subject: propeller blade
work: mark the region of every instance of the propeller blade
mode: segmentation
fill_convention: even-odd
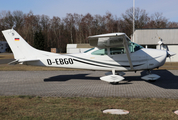
[[[170,57],[176,55],[176,53],[168,51],[167,52],[167,57]]]

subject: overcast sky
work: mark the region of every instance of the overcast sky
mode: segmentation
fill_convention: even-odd
[[[65,17],[67,13],[76,13],[85,15],[85,14],[89,13],[93,15],[99,14],[100,15],[105,15],[107,11],[108,12],[112,13],[113,15],[117,15],[117,17],[121,17],[122,13],[125,13],[125,11],[133,6],[133,0],[0,0],[0,12],[4,10],[8,11],[12,11],[19,10],[24,12],[22,13],[27,13],[31,10],[34,14],[35,15],[43,15],[41,14],[47,15],[52,18],[54,16],[58,16],[61,18]],[[150,15],[156,12],[159,12],[164,14],[162,15],[170,20],[168,21],[174,22],[178,22],[178,0],[135,0],[135,7],[139,7],[140,9],[144,9]]]

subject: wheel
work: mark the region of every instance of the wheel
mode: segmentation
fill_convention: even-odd
[[[149,80],[149,82],[154,83],[152,82],[156,82],[156,80]]]
[[[110,84],[115,85],[119,84],[119,82],[110,82]]]

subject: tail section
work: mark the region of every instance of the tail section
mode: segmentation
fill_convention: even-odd
[[[58,54],[57,54],[49,52],[38,50],[29,45],[15,30],[11,29],[7,30],[2,31],[2,32],[10,47],[14,55],[14,57],[16,60],[20,60],[35,59],[49,56],[53,55],[52,56],[60,55]]]

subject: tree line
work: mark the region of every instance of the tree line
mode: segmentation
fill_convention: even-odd
[[[132,33],[133,27],[133,9],[131,8],[125,11],[120,17],[118,17],[109,12],[102,16],[97,14],[92,16],[89,12],[85,15],[74,13],[75,14],[67,13],[64,18],[62,18],[55,16],[52,18],[46,15],[34,15],[32,11],[26,14],[21,11],[12,11],[14,12],[6,11],[0,11],[0,30],[11,29],[14,25],[14,28],[29,44],[43,50],[50,51],[50,48],[59,48],[61,53],[66,51],[66,45],[70,43],[88,43],[87,38],[88,36],[93,35],[108,33],[117,32],[125,32],[129,37]],[[171,22],[165,17],[164,17],[162,13],[157,12],[149,16],[145,9],[135,8],[135,29],[154,28],[178,28],[178,22]],[[4,41],[5,39],[1,32],[0,37],[0,41]],[[38,42],[43,47],[38,46]]]

